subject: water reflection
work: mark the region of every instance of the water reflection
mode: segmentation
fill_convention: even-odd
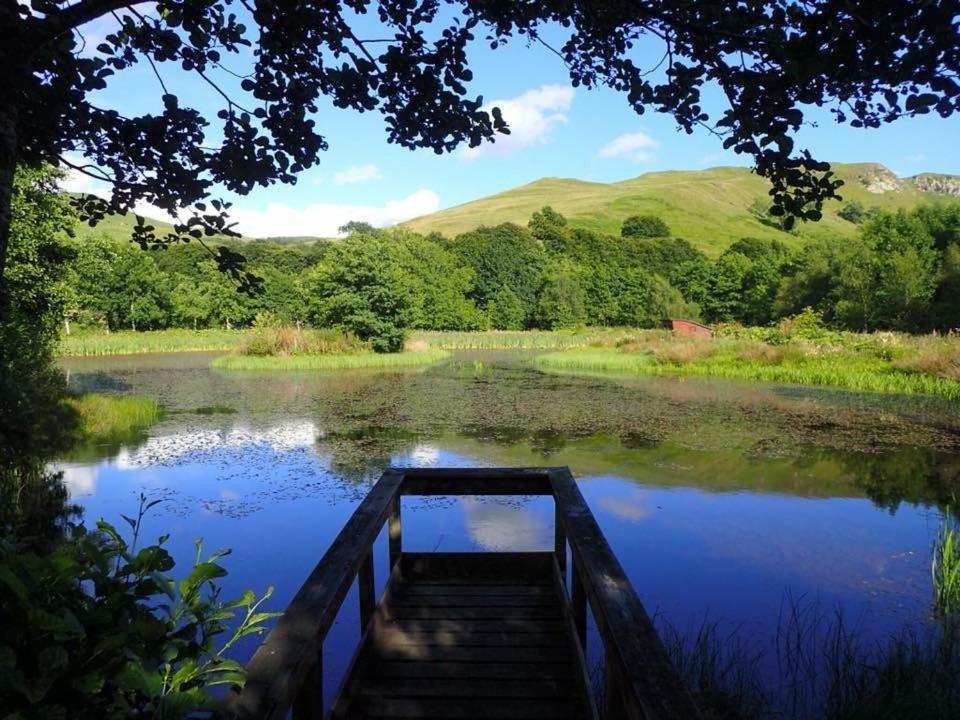
[[[70,363],[73,385],[92,383],[158,397],[169,412],[144,440],[116,448],[88,448],[88,461],[60,463],[71,495],[86,508],[88,519],[129,512],[139,491],[166,499],[147,532],[173,532],[174,551],[188,558],[193,538],[203,536],[209,546],[235,548],[228,590],[277,584],[277,604],[287,601],[385,466],[570,465],[608,538],[648,607],[684,627],[708,614],[747,624],[770,637],[785,589],[843,605],[868,618],[878,633],[928,618],[930,605],[929,552],[939,510],[960,487],[960,414],[956,405],[935,401],[720,382],[658,378],[609,381],[544,375],[525,367],[522,356],[486,357],[479,375],[469,355],[420,372],[260,375],[212,373],[203,355]],[[404,510],[404,541],[410,549],[546,549],[552,545],[553,509],[544,499],[408,498]],[[235,408],[237,413],[200,415],[191,411],[202,406]]]

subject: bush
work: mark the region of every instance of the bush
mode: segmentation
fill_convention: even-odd
[[[7,540],[0,541],[0,702],[5,718],[92,720],[130,718],[180,718],[187,712],[211,703],[205,689],[217,684],[243,684],[244,668],[224,654],[241,637],[264,632],[264,623],[277,614],[258,610],[272,589],[259,598],[250,590],[234,601],[222,602],[215,581],[227,572],[217,561],[229,551],[216,552],[203,560],[199,541],[196,560],[186,578],[176,583],[169,574],[175,563],[164,547],[166,535],[155,545],[136,549],[143,514],[155,504],[142,497],[138,518],[125,518],[132,528],[132,542],[128,544],[112,525],[100,520],[96,531],[88,533],[82,525],[72,525],[72,536],[44,555]]]
[[[241,355],[265,357],[271,356],[348,354],[365,351],[369,348],[351,333],[333,329],[312,330],[289,327],[257,327],[241,343],[238,351]]]
[[[621,233],[622,237],[648,238],[661,237],[666,237],[670,235],[670,230],[666,223],[659,217],[652,215],[637,215],[626,218],[622,224]]]

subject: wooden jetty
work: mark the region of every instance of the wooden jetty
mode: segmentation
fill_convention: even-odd
[[[687,720],[699,718],[695,705],[679,679],[641,603],[600,530],[568,468],[523,468],[515,469],[389,469],[361,503],[248,664],[246,686],[227,700],[227,716],[241,720],[301,720],[373,718],[498,719],[624,718],[632,720]],[[401,499],[405,496],[456,496],[461,495],[553,496],[556,510],[554,552],[404,553],[401,538]],[[324,715],[322,646],[343,600],[355,579],[358,583],[361,627],[358,647],[328,716]],[[584,658],[588,606],[601,639],[604,670],[599,690],[592,685]],[[372,546],[386,523],[388,532],[390,577],[378,602],[375,594]]]

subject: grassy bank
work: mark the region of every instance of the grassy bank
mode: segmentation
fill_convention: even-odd
[[[169,330],[134,332],[130,331],[116,332],[79,333],[62,336],[58,350],[61,356],[100,356],[130,354],[172,352],[230,350],[236,347],[250,331],[246,330],[206,329],[202,330],[168,329]]]
[[[110,441],[130,437],[141,433],[160,419],[161,411],[158,404],[153,398],[137,396],[118,396],[94,394],[90,393],[68,398],[67,402],[79,415],[79,434],[81,439],[88,442]]]
[[[865,335],[849,333],[824,333],[819,336],[776,335],[774,330],[742,330],[704,339],[678,338],[661,331],[636,332],[632,338],[613,345],[563,351],[540,356],[535,360],[538,366],[547,370],[597,373],[703,376],[770,382],[838,387],[857,391],[930,395],[960,400],[960,340],[953,338],[916,338],[888,333]]]
[[[385,369],[411,367],[431,364],[448,356],[447,352],[437,349],[430,349],[420,352],[407,352],[391,354],[379,354],[367,351],[353,354],[267,356],[227,355],[214,359],[212,366],[219,369],[230,370],[259,371],[264,370],[275,371],[342,370],[372,368]]]
[[[493,350],[498,349],[521,350],[555,350],[586,347],[598,343],[610,344],[629,337],[636,332],[623,328],[585,328],[574,330],[538,331],[495,331],[462,332],[452,331],[416,331],[411,340],[425,342],[431,347],[450,350],[463,349]]]

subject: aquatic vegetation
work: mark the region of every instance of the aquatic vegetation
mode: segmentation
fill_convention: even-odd
[[[907,339],[889,334],[860,335],[847,333],[841,342],[820,343],[796,340],[780,343],[772,342],[767,331],[756,333],[751,329],[744,337],[725,335],[708,339],[677,338],[662,332],[638,332],[636,337],[621,343],[615,348],[594,348],[570,350],[542,355],[536,359],[536,364],[544,369],[567,371],[722,377],[756,381],[839,387],[856,391],[930,395],[960,400],[960,381],[943,372],[923,372],[921,363],[905,368],[908,359],[922,356],[930,342],[917,339]],[[944,341],[950,352],[960,352],[960,341],[952,338]]]
[[[585,347],[599,343],[611,344],[630,335],[632,331],[624,328],[582,328],[584,329],[551,331],[529,330],[523,331],[497,330],[469,332],[449,331],[418,331],[413,334],[412,341],[423,340],[433,348],[448,349],[469,349],[484,350],[488,349],[531,350],[541,350]]]
[[[960,613],[960,525],[951,518],[948,510],[938,535],[934,550],[932,565],[932,577],[935,596],[935,605],[938,611],[947,615]]]
[[[257,327],[242,339],[237,349],[240,355],[260,357],[298,355],[339,355],[362,352],[369,350],[368,346],[351,333],[330,329],[304,329],[286,326],[287,327]]]
[[[83,440],[96,442],[128,437],[141,432],[159,420],[161,416],[161,410],[156,400],[150,397],[134,396],[118,396],[89,393],[68,398],[66,402],[79,415],[79,434]]]
[[[204,351],[233,350],[250,331],[243,330],[206,329],[200,330],[168,329],[156,331],[79,333],[61,336],[58,351],[61,356],[93,356],[169,352]]]
[[[212,367],[224,370],[273,371],[344,370],[369,368],[384,369],[411,367],[431,364],[449,356],[444,350],[431,349],[421,352],[410,352],[385,354],[368,351],[351,354],[328,354],[314,355],[304,354],[271,356],[229,355],[218,357],[212,363]]]
[[[871,641],[846,621],[841,611],[827,611],[820,602],[787,594],[776,624],[776,644],[768,653],[758,648],[755,639],[738,627],[726,632],[716,620],[708,619],[691,632],[683,632],[658,617],[658,631],[669,654],[705,717],[744,720],[780,718],[796,720],[900,720],[904,718],[941,719],[960,714],[960,624],[948,622],[901,630],[882,642]],[[778,668],[775,680],[764,673],[765,666]]]

